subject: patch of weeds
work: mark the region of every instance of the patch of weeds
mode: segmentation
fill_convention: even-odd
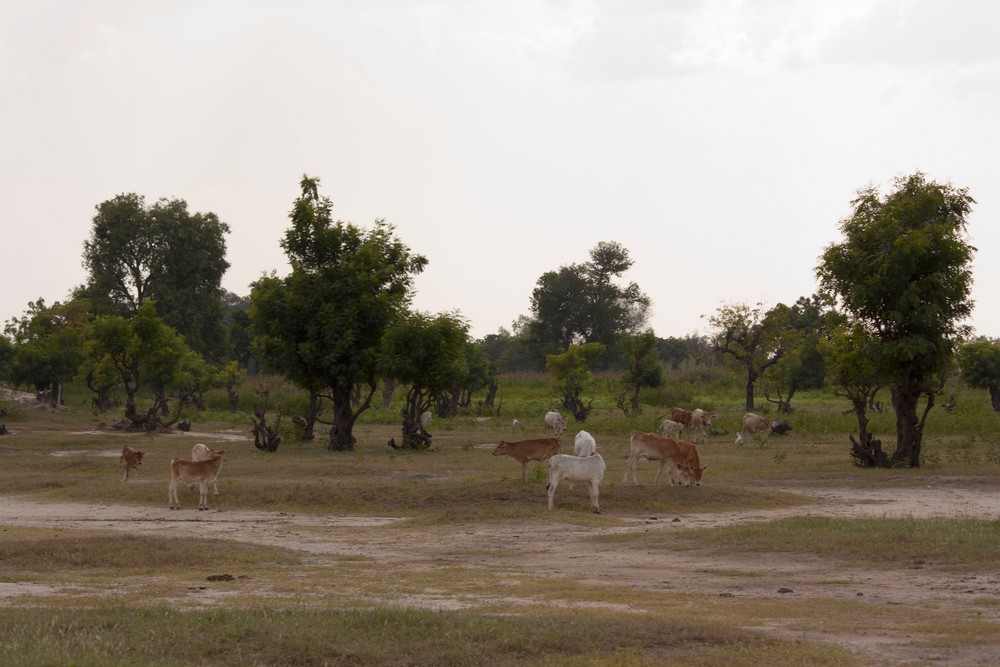
[[[778,451],[774,454],[773,459],[776,464],[780,464],[786,461],[787,457],[787,452],[782,450],[783,451]]]
[[[547,475],[545,470],[541,464],[536,463],[533,467],[529,472],[529,481],[546,481]]]

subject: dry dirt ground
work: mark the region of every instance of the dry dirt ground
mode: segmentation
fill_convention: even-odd
[[[638,531],[670,531],[690,527],[708,527],[807,515],[834,517],[968,517],[995,520],[1000,516],[1000,485],[963,486],[960,479],[931,480],[919,488],[874,490],[828,489],[774,487],[816,499],[814,504],[797,508],[653,517],[619,516],[629,525],[613,528],[589,528],[562,524],[447,526],[413,530],[393,525],[399,518],[285,513],[223,509],[195,512],[190,494],[182,511],[145,507],[33,502],[9,498],[0,498],[0,524],[122,531],[163,535],[214,537],[287,547],[318,555],[370,557],[388,568],[398,563],[409,569],[456,566],[492,568],[584,580],[588,583],[663,592],[691,593],[725,597],[846,599],[940,611],[968,610],[975,600],[996,600],[1000,593],[1000,564],[988,574],[971,575],[922,569],[920,563],[909,564],[904,576],[851,568],[824,558],[794,556],[752,557],[712,553],[710,562],[699,552],[652,552],[612,541],[583,541],[600,533]],[[815,639],[840,644],[873,661],[901,661],[910,664],[1000,665],[1000,645],[932,648],[913,645],[905,634],[865,633],[838,634],[834,629],[818,629],[812,633],[770,626],[757,629],[786,638]],[[469,602],[435,595],[426,599],[391,600],[396,603],[425,605],[437,609],[461,608]],[[24,591],[16,585],[0,584],[0,604],[11,604]],[[978,604],[983,621],[1000,622],[1000,604]]]

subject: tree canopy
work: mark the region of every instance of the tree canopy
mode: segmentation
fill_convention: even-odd
[[[617,242],[600,242],[590,252],[590,261],[561,267],[557,270],[544,273],[538,280],[531,298],[532,316],[527,324],[529,336],[547,352],[566,350],[571,344],[600,343],[606,348],[616,347],[621,333],[638,333],[647,321],[650,300],[634,282],[622,287],[615,283],[633,264],[627,249]]]
[[[745,378],[745,410],[753,410],[755,401],[755,386],[760,377],[783,357],[787,349],[784,338],[787,332],[780,310],[765,311],[762,304],[757,304],[753,307],[744,303],[721,305],[714,314],[708,318],[713,330],[712,340],[714,348],[730,360]]]
[[[890,462],[919,467],[923,426],[950,363],[956,342],[966,332],[961,323],[971,313],[972,259],[975,250],[966,239],[967,218],[975,202],[966,189],[930,181],[920,172],[895,179],[893,191],[883,197],[874,185],[861,189],[852,203],[853,213],[839,224],[844,241],[830,245],[823,253],[816,272],[825,293],[836,299],[849,319],[865,329],[876,343],[871,348],[877,371],[892,390],[893,407],[896,414],[897,445]],[[916,417],[919,397],[926,396],[928,402],[921,418]]]
[[[162,198],[149,207],[141,195],[129,192],[97,205],[90,236],[84,243],[83,262],[89,274],[86,283],[76,294],[89,298],[95,313],[132,317],[146,300],[154,300],[162,319],[181,334],[192,349],[215,361],[222,361],[228,354],[225,331],[222,325],[222,298],[221,281],[227,269],[225,234],[230,228],[213,213],[190,213],[184,200]]]
[[[353,425],[358,416],[369,407],[377,376],[376,362],[381,339],[389,325],[403,314],[410,302],[413,277],[422,271],[427,261],[396,238],[393,226],[378,219],[368,231],[345,221],[332,221],[332,201],[319,195],[319,179],[303,176],[300,193],[290,214],[291,224],[281,242],[293,269],[285,279],[267,275],[252,285],[250,318],[261,360],[307,390],[318,392],[329,390],[334,410],[329,447],[334,450],[353,449]],[[351,393],[357,383],[369,388],[356,410],[352,405]]]

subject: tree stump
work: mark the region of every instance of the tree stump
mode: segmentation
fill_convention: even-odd
[[[855,460],[858,466],[866,468],[890,468],[891,464],[888,457],[882,449],[880,440],[873,437],[873,434],[864,434],[863,438],[865,442],[861,443],[852,434],[849,437],[852,444],[851,455]]]

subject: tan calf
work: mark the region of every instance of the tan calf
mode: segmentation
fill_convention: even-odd
[[[529,461],[543,461],[559,453],[560,443],[559,438],[542,438],[540,439],[531,439],[512,442],[501,441],[492,454],[495,456],[506,455],[522,463],[523,482],[527,484],[527,465]]]
[[[137,468],[141,463],[144,455],[143,451],[136,450],[125,444],[120,457],[119,468],[122,474],[122,480],[127,481],[131,470],[133,476],[137,478]]]
[[[170,509],[179,509],[180,505],[177,493],[177,486],[178,482],[186,484],[199,484],[199,510],[208,510],[207,495],[208,484],[216,479],[224,460],[225,450],[213,451],[211,459],[200,461],[194,461],[182,459],[172,459],[171,464],[171,479],[169,487],[169,503]]]

